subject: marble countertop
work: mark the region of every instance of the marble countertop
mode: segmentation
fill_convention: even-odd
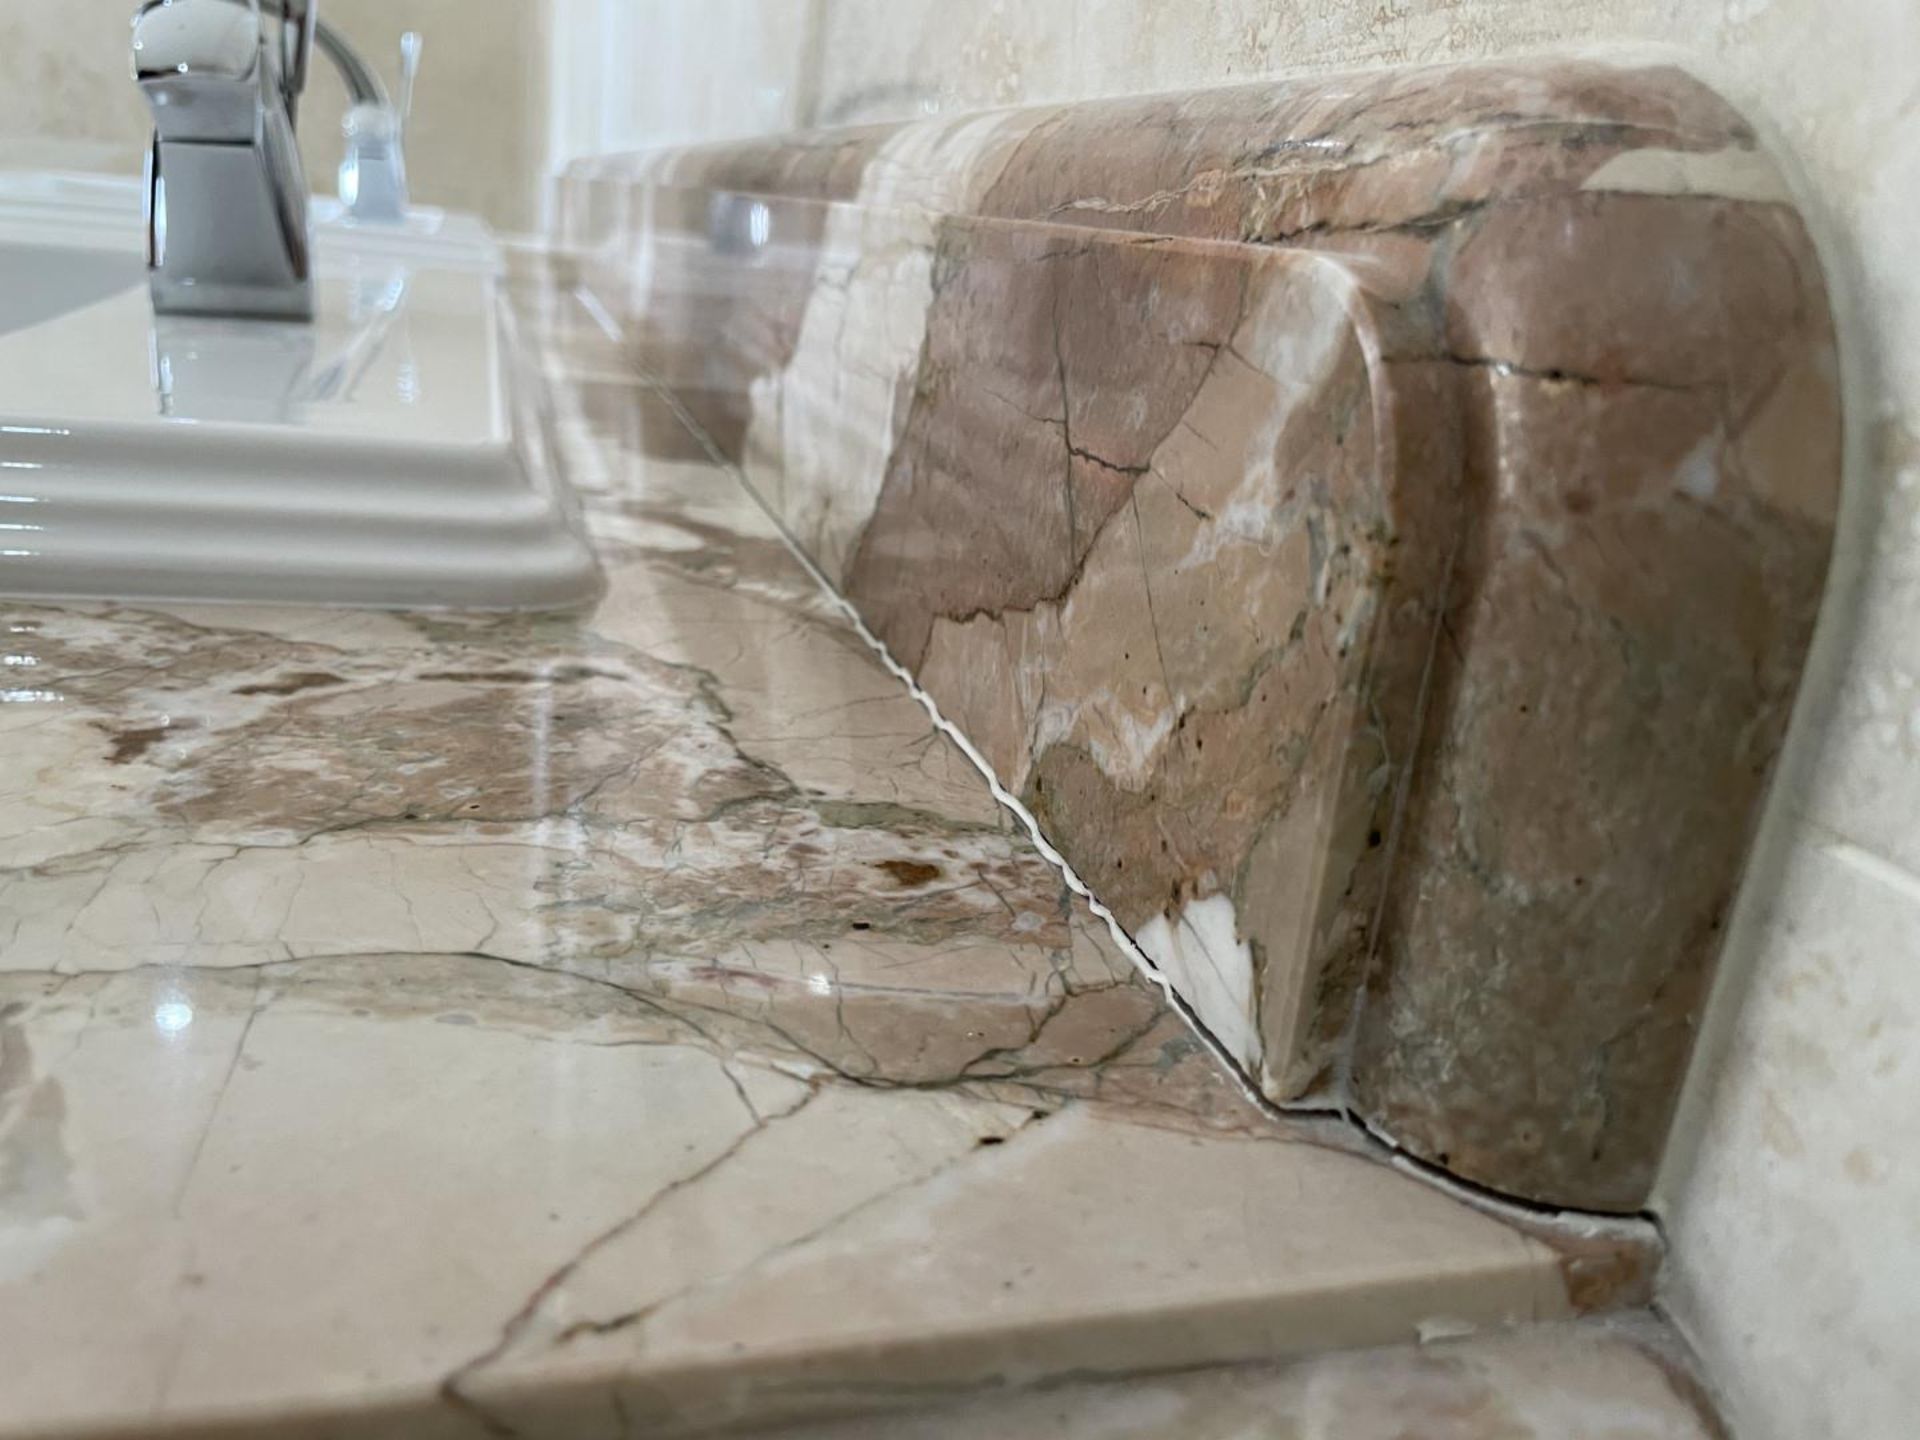
[[[844,1411],[987,1384],[1225,1362],[1569,1314],[1575,1303],[1556,1250],[1305,1125],[1286,1126],[1256,1108],[994,801],[985,783],[821,593],[729,471],[713,461],[536,257],[520,257],[511,296],[554,385],[553,436],[584,499],[611,586],[593,615],[534,618],[0,603],[0,1193],[0,1436],[273,1426],[275,1434],[619,1435]]]
[[[1820,602],[1841,485],[1841,409],[1834,332],[1817,252],[1758,131],[1712,89],[1667,62],[1550,54],[1521,59],[1280,78],[581,159],[557,192],[562,231],[597,298],[825,574],[1044,826],[1051,841],[1272,1100],[1346,1105],[1395,1145],[1464,1180],[1538,1204],[1633,1215],[1647,1203]]]

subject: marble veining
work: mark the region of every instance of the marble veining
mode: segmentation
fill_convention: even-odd
[[[1580,1327],[1544,1327],[1517,1335],[1319,1357],[1285,1367],[1252,1367],[1140,1378],[1121,1383],[1068,1385],[1037,1394],[983,1398],[937,1411],[859,1422],[782,1429],[776,1440],[975,1440],[982,1436],[1045,1436],[1054,1440],[1445,1440],[1722,1440],[1723,1431],[1683,1364],[1670,1358],[1662,1334]]]
[[[593,615],[485,618],[235,607],[5,606],[0,891],[0,1434],[255,1433],[415,1437],[662,1435],[871,1410],[991,1386],[1246,1361],[1538,1320],[1644,1299],[1653,1245],[1623,1230],[1596,1248],[1570,1231],[1515,1224],[1388,1165],[1339,1124],[1280,1121],[1259,1107],[1115,944],[794,557],[732,472],[717,464],[540,256],[521,255],[510,297],[551,381],[550,424],[610,577]]]
[[[1836,361],[1822,273],[1784,184],[1746,121],[1703,85],[1669,66],[1550,59],[1288,81],[792,135],[582,163],[563,184],[564,231],[592,291],[629,331],[629,362],[658,377],[1043,825],[1045,833],[1273,1099],[1346,1103],[1410,1150],[1473,1181],[1546,1203],[1631,1212],[1646,1200],[1763,790],[1788,716],[1825,575],[1840,470]]]

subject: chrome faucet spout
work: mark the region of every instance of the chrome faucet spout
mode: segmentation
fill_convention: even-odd
[[[306,180],[295,140],[294,117],[311,50],[316,16],[312,0],[285,0],[277,34],[269,31],[257,0],[146,0],[134,17],[132,67],[156,122],[147,175],[148,264],[154,306],[158,313],[227,315],[300,320],[312,316],[311,248]]]

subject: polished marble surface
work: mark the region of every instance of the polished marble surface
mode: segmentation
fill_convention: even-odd
[[[1032,1394],[983,1398],[931,1412],[763,1432],[765,1440],[981,1440],[985,1437],[1045,1437],[1049,1440],[1723,1440],[1723,1432],[1685,1365],[1658,1330],[1563,1326],[1503,1336],[1328,1355],[1283,1366],[1254,1366],[1066,1385]]]
[[[138,1434],[158,1425],[316,1435],[621,1435],[862,1409],[968,1385],[1236,1361],[1552,1317],[1598,1303],[1578,1256],[1369,1157],[1347,1131],[1261,1112],[1082,906],[808,576],[728,469],[715,465],[538,257],[524,256],[514,301],[554,380],[550,422],[599,544],[610,592],[592,615],[516,618],[252,608],[5,605],[0,852],[0,1434]]]
[[[1838,494],[1840,434],[1835,344],[1822,269],[1784,179],[1752,126],[1707,86],[1669,64],[1551,57],[1505,63],[1331,75],[752,139],[578,164],[565,187],[565,229],[600,300],[634,330],[634,362],[661,376],[960,729],[1229,1050],[1275,1099],[1347,1100],[1405,1148],[1472,1181],[1544,1203],[1632,1213],[1646,1201],[1819,604]]]

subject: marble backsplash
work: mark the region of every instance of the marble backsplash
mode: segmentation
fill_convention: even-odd
[[[1747,843],[1791,703],[1824,577],[1840,466],[1833,342],[1820,269],[1777,175],[1738,115],[1681,72],[1583,60],[1334,77],[773,139],[576,166],[560,200],[586,289],[636,336],[633,362],[667,384],[813,559],[938,702],[1224,1044],[1276,1099],[1337,1100],[1414,1153],[1491,1187],[1549,1203],[1630,1211],[1646,1198]]]

